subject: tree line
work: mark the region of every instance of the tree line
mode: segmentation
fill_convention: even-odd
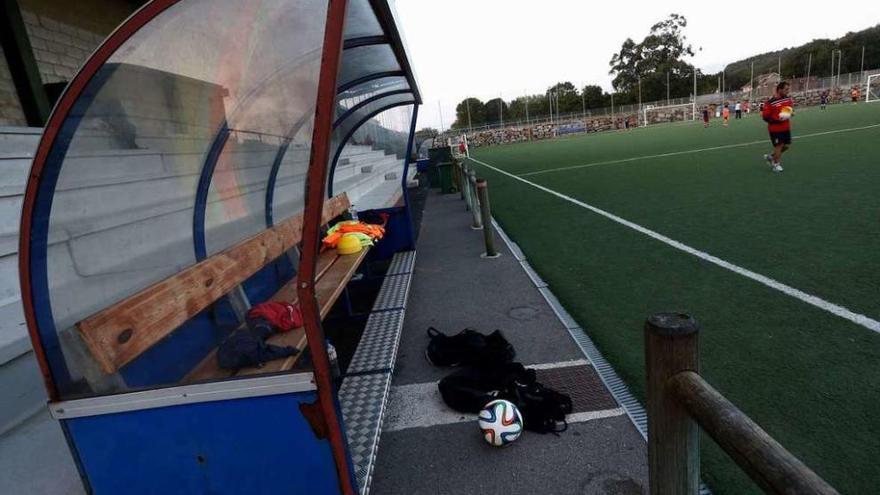
[[[684,16],[672,14],[668,17],[652,26],[648,35],[638,43],[629,37],[624,41],[619,52],[614,53],[609,63],[613,89],[613,99],[615,105],[633,104],[639,102],[651,102],[691,96],[694,90],[694,66],[685,60],[695,54],[695,48],[688,42],[684,32],[688,22]],[[836,40],[819,39],[801,46],[762,54],[730,64],[718,73],[704,74],[698,71],[696,85],[698,94],[717,92],[723,72],[725,88],[739,88],[749,83],[753,61],[755,75],[777,72],[781,61],[781,73],[784,78],[805,77],[809,68],[811,76],[831,76],[831,54],[833,50],[841,50],[834,56],[840,58],[841,73],[856,72],[861,69],[863,46],[865,68],[880,67],[880,25],[865,30],[848,34]],[[612,94],[593,84],[578,88],[569,80],[550,85],[542,94],[523,95],[506,102],[500,97],[485,101],[472,97],[465,98],[456,107],[456,118],[451,127],[455,129],[469,128],[502,121],[517,121],[554,114],[567,114],[609,107],[612,101]]]

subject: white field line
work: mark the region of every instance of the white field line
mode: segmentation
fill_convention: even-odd
[[[766,144],[768,140],[761,140],[704,148],[633,157],[629,158],[604,161],[578,165],[541,170],[520,174],[519,177],[525,177],[549,173],[580,169],[605,165],[625,163],[650,159],[699,153],[703,152],[749,146],[760,144]],[[880,127],[880,123],[866,126],[834,130],[808,134],[793,137],[793,139],[801,139],[854,131],[863,130]]]
[[[392,387],[388,407],[382,428],[382,432],[390,432],[402,430],[468,422],[476,422],[477,415],[457,412],[448,407],[443,401],[438,389],[437,382],[427,382]],[[583,422],[599,419],[621,416],[625,414],[624,410],[620,407],[611,409],[576,413],[568,415],[566,419],[570,423]]]
[[[749,270],[687,245],[635,223],[566,195],[505,171],[474,158],[469,159],[476,162],[490,169],[607,218],[668,245],[750,279],[840,317],[880,334],[880,322],[864,315],[856,313],[846,308],[782,283],[771,278]]]

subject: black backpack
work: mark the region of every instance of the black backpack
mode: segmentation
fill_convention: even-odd
[[[440,381],[438,387],[445,403],[456,411],[468,413],[478,413],[487,403],[497,399],[506,399],[517,406],[523,418],[525,429],[540,433],[557,433],[566,430],[565,416],[573,411],[570,397],[546,387],[537,382],[535,370],[525,368],[521,363],[505,363],[500,365],[466,368],[456,371]]]
[[[478,365],[483,366],[507,363],[513,360],[516,354],[514,348],[498,329],[487,336],[469,328],[449,337],[431,326],[427,331],[430,341],[425,354],[428,361],[435,366]]]

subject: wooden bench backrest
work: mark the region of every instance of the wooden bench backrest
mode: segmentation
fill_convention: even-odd
[[[77,327],[89,350],[105,372],[114,373],[182,325],[300,242],[303,218],[300,214],[237,244],[104,309],[78,323]],[[344,193],[326,201],[323,208],[322,225],[351,208],[348,196]]]

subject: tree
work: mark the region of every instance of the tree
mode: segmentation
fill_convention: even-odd
[[[500,98],[496,98],[486,102],[484,107],[485,111],[485,123],[490,124],[500,122],[506,115],[509,122],[509,110],[506,103]]]
[[[694,55],[693,47],[688,43],[683,31],[687,24],[686,17],[673,13],[668,18],[653,25],[648,36],[638,43],[628,38],[622,45],[620,52],[614,54],[610,62],[611,69],[608,73],[615,76],[612,83],[615,90],[621,94],[619,98],[621,102],[636,101],[640,81],[643,101],[660,100],[665,99],[667,92],[667,73],[669,77],[669,92],[676,95],[689,94],[692,90],[692,83],[687,76],[693,74],[694,67],[683,60],[684,57]]]
[[[606,98],[611,98],[604,94],[602,88],[597,85],[587,85],[581,90],[584,98],[584,103],[587,109],[594,109],[606,106]]]
[[[556,83],[548,89],[545,94],[553,98],[554,112],[558,111],[562,114],[569,113],[580,112],[582,108],[582,104],[580,94],[574,85],[568,81]]]
[[[454,128],[460,129],[464,128],[482,126],[486,121],[486,115],[485,106],[483,102],[477,98],[469,97],[461,101],[456,107],[456,119],[452,126]],[[468,112],[470,115],[470,120],[468,117]]]

